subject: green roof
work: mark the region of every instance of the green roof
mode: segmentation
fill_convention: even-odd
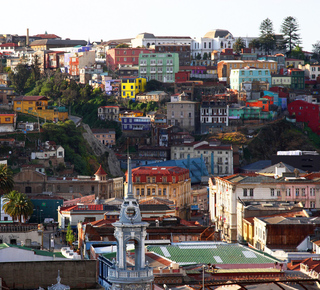
[[[113,258],[116,258],[116,252],[109,252],[111,253],[106,253],[102,254],[102,256],[110,260],[111,262]]]
[[[173,261],[181,265],[200,264],[267,264],[281,261],[266,255],[263,252],[255,251],[247,247],[237,244],[207,243],[209,244],[199,243],[198,245],[195,243],[190,244],[185,243],[169,246],[148,246],[148,251],[152,251]]]
[[[67,257],[63,256],[61,252],[52,252],[35,249],[23,246],[15,245],[4,243],[2,244],[0,244],[0,250],[6,248],[12,247],[13,248],[17,248],[25,250],[32,251],[37,255],[53,257],[54,256],[60,258],[65,258]]]

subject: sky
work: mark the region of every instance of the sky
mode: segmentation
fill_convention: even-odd
[[[140,33],[146,32],[152,33],[156,36],[178,36],[203,37],[208,31],[216,29],[227,29],[235,37],[259,37],[259,25],[265,18],[270,18],[273,23],[275,33],[279,33],[283,19],[289,16],[295,17],[299,24],[303,50],[312,52],[312,45],[320,40],[320,25],[319,20],[320,0],[201,0],[162,0],[158,1],[136,0],[57,0],[53,1],[39,0],[18,0],[14,1],[1,1],[0,34],[12,34],[25,35],[28,27],[31,35],[46,33],[55,34],[63,38],[97,41],[126,38],[134,38]]]

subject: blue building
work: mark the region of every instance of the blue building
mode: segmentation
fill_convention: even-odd
[[[151,129],[151,119],[147,117],[122,117],[121,119],[122,127],[122,131],[150,131]]]
[[[246,67],[247,68],[239,69],[232,69],[230,73],[230,87],[231,89],[240,90],[241,88],[241,84],[248,81],[251,82],[255,81],[266,82],[270,84],[271,84],[271,74],[269,69],[265,69]]]

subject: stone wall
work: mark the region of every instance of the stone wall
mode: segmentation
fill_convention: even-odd
[[[61,283],[70,286],[70,288],[83,288],[81,289],[95,288],[97,284],[97,260],[81,260],[75,261],[69,260],[67,261],[52,261],[30,262],[4,262],[0,264],[0,275],[4,282],[9,288],[20,289],[37,289],[41,287],[46,289],[47,287],[57,283],[58,270],[60,270]]]

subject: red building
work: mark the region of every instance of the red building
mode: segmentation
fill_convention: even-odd
[[[315,104],[309,103],[305,101],[299,100],[294,101],[289,104],[288,105],[288,109],[290,116],[294,116],[295,117],[297,122],[306,122],[313,132],[320,134],[319,113],[319,106]]]
[[[179,72],[175,74],[175,82],[182,82],[189,81],[190,79],[190,73],[192,72],[188,71],[179,71]]]
[[[56,69],[64,66],[64,52],[60,51],[51,51],[46,54],[45,55],[44,69],[51,69],[56,70]]]
[[[152,53],[155,51],[144,48],[112,48],[114,49],[109,49],[106,54],[106,63],[108,67],[112,70],[115,70],[122,66],[139,66],[139,54],[142,53]]]
[[[264,97],[256,100],[251,100],[246,102],[246,107],[257,107],[261,108],[263,112],[269,112],[269,107],[272,103],[273,105],[273,99],[272,101],[268,98]]]

